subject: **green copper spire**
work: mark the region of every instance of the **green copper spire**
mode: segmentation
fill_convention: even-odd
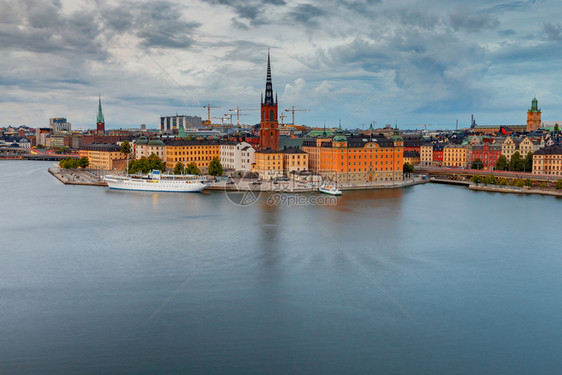
[[[538,112],[541,110],[538,107],[538,101],[535,96],[534,99],[532,101],[532,105],[530,110],[528,111],[533,112]]]
[[[97,118],[97,123],[105,123],[102,111],[101,100],[101,95],[100,93],[99,100],[99,104]]]

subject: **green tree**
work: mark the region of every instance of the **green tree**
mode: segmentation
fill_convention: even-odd
[[[531,187],[533,184],[532,180],[531,180],[527,178],[527,179],[524,180],[524,185],[528,187]]]
[[[533,153],[529,151],[524,160],[524,171],[527,172],[532,172],[533,164]]]
[[[145,174],[151,171],[151,166],[149,163],[148,159],[144,157],[141,158],[137,160],[132,160],[129,162],[128,173],[134,174],[139,172],[143,174]]]
[[[126,140],[122,142],[121,147],[121,153],[123,153],[125,155],[129,155],[131,152],[131,146],[129,141],[127,140]]]
[[[196,164],[195,162],[192,162],[187,165],[185,170],[187,174],[195,175],[199,175],[200,174],[200,170]]]
[[[77,159],[72,158],[68,157],[68,158],[63,159],[59,162],[59,166],[60,168],[69,169],[74,169],[78,168],[79,164]]]
[[[496,163],[496,170],[498,170],[502,171],[507,169],[508,163],[507,159],[505,155],[500,155]]]
[[[481,159],[478,158],[474,160],[471,165],[471,169],[474,169],[479,170],[483,169],[483,161],[482,163]]]
[[[497,182],[497,180],[495,176],[491,175],[487,175],[484,180],[485,183],[491,185],[495,185]]]
[[[185,168],[183,164],[184,163],[178,162],[177,163],[174,168],[173,172],[175,175],[179,175],[185,173]]]
[[[508,180],[506,178],[503,178],[499,179],[499,184],[500,186],[504,186],[508,185]]]
[[[35,147],[38,149],[43,149],[46,147],[42,144],[39,144]]]
[[[543,189],[545,189],[547,186],[546,182],[541,182],[540,184],[540,188]]]
[[[511,157],[511,159],[509,163],[509,170],[512,171],[517,171],[521,170],[522,165],[522,161],[520,153],[517,150]]]
[[[558,123],[555,123],[554,130],[555,133],[558,133],[560,131]]]
[[[473,175],[471,179],[472,182],[476,184],[478,184],[483,181],[481,180],[480,176],[476,175]]]
[[[414,166],[408,163],[404,163],[403,166],[403,174],[408,177],[414,172]]]
[[[558,180],[557,180],[555,184],[555,186],[556,190],[562,190],[562,179]]]
[[[164,165],[162,161],[156,154],[153,153],[147,158],[149,170],[147,172],[143,172],[143,173],[147,173],[153,170],[158,170],[163,171],[164,169]]]
[[[519,187],[523,187],[524,185],[524,181],[522,179],[519,179],[515,180],[514,186]]]
[[[216,157],[211,160],[211,161],[209,165],[208,170],[209,175],[214,176],[221,176],[223,173],[223,168],[221,164],[219,159]]]
[[[81,168],[87,168],[89,165],[89,161],[88,157],[84,156],[78,160],[78,166]]]

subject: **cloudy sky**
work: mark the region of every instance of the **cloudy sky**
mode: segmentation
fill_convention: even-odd
[[[376,120],[376,126],[397,122],[400,128],[415,128],[414,124],[432,124],[434,128],[454,128],[458,118],[460,127],[468,127],[472,113],[479,124],[524,124],[531,99],[536,95],[543,112],[543,120],[562,120],[561,96],[562,90],[562,8],[557,1],[429,0],[412,1],[390,0],[191,0],[187,1],[111,0],[0,0],[0,126],[14,125],[47,126],[49,117],[65,117],[77,128],[95,128],[98,92],[102,100],[107,128],[139,127],[142,122],[156,128],[160,116],[178,113],[206,117],[207,112],[202,106],[208,103],[222,108],[212,109],[212,116],[221,117],[234,107],[259,109],[260,92],[264,89],[268,47],[271,51],[274,90],[278,92],[280,111],[293,106],[311,111],[296,112],[296,122],[312,126],[335,126],[340,120],[346,128],[361,128]],[[247,111],[240,121],[251,125],[259,122],[259,111]]]

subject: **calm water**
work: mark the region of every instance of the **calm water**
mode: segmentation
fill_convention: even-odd
[[[0,161],[0,193],[2,205],[0,260],[0,374],[292,374],[553,374],[562,372],[562,250],[559,227],[562,200],[550,197],[505,195],[470,191],[463,187],[428,184],[400,190],[345,192],[336,206],[269,206],[264,195],[253,206],[236,207],[220,192],[181,194],[115,192],[99,187],[64,186],[46,172],[50,162]]]

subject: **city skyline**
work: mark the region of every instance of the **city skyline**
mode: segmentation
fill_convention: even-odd
[[[158,127],[159,117],[179,113],[206,117],[207,112],[202,106],[208,103],[222,108],[213,109],[212,116],[221,117],[232,108],[259,108],[260,93],[263,89],[268,47],[271,51],[273,90],[279,94],[279,113],[292,106],[311,110],[296,113],[296,122],[311,126],[336,126],[340,120],[345,128],[357,128],[376,120],[376,127],[397,123],[400,128],[414,128],[416,124],[433,124],[433,129],[441,128],[468,127],[473,113],[478,124],[525,124],[527,111],[534,96],[539,100],[545,122],[562,119],[558,88],[561,76],[556,65],[562,40],[561,11],[553,1],[471,2],[469,8],[464,2],[426,1],[391,3],[383,1],[310,1],[306,3],[277,0],[252,1],[224,0],[177,2],[111,1],[86,1],[0,1],[3,62],[0,72],[2,125],[48,126],[48,118],[66,117],[74,128],[95,128],[99,92],[103,103],[107,129],[138,127],[144,122],[150,128]],[[259,124],[259,110],[240,117],[242,123]]]

